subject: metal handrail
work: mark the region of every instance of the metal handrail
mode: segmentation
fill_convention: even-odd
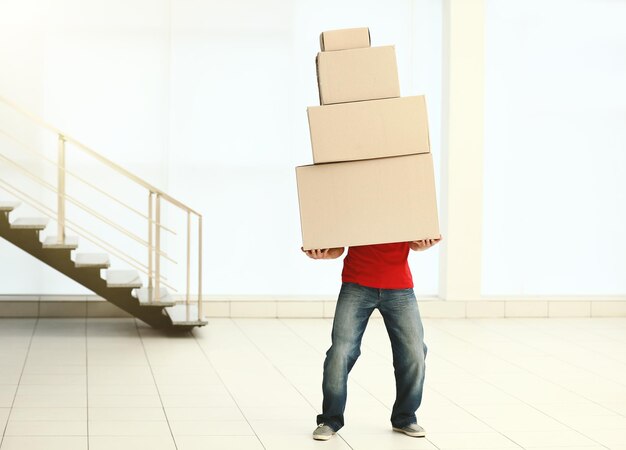
[[[138,236],[134,233],[129,232],[122,227],[116,224],[88,206],[72,197],[66,194],[62,194],[63,197],[80,208],[89,213],[103,222],[119,231],[139,243],[145,247],[149,247],[149,243]],[[36,175],[35,175],[19,164],[13,161],[0,153],[0,159],[1,159],[12,165],[39,184],[58,194],[57,189],[52,185]],[[174,264],[178,264],[178,262],[171,258],[164,252],[160,249],[159,254]]]
[[[161,257],[177,263],[161,250],[161,229],[176,234],[176,232],[161,224],[161,199],[186,212],[187,217],[186,274],[186,305],[190,306],[191,246],[191,214],[198,218],[198,319],[202,319],[202,215],[190,207],[98,153],[92,149],[33,114],[23,109],[0,95],[0,102],[6,105],[37,125],[55,134],[58,140],[58,162],[56,163],[9,133],[2,130],[0,132],[14,141],[23,148],[57,167],[57,188],[10,159],[0,155],[5,160],[36,181],[57,194],[57,212],[2,180],[0,184],[9,186],[14,194],[21,198],[28,198],[31,205],[48,215],[56,218],[58,227],[57,240],[64,243],[66,223],[69,228],[92,238],[86,237],[90,241],[112,253],[147,275],[151,300],[160,298],[160,290],[161,283],[174,291],[178,291],[163,280],[168,280],[161,273]],[[85,154],[149,191],[148,215],[146,215],[65,168],[66,156],[66,143],[70,143]],[[70,175],[147,220],[149,229],[147,241],[118,225],[72,197],[65,193],[65,174]],[[116,249],[65,217],[65,201],[70,201],[85,211],[143,245],[148,247],[148,265],[144,264],[120,250]],[[189,316],[189,307],[186,314]]]
[[[106,158],[84,144],[53,126],[49,124],[40,118],[28,112],[17,105],[13,102],[1,96],[0,97],[0,102],[4,103],[34,122],[59,136],[62,136],[65,141],[70,142],[76,146],[82,151],[105,165],[130,179],[145,188],[159,195],[172,204],[199,217],[201,214],[183,203],[134,174],[125,169],[121,166]]]
[[[84,238],[108,251],[126,262],[140,272],[147,274],[146,266],[136,259],[120,250],[110,246],[87,230],[71,221],[68,220],[69,225],[66,227],[72,230],[84,234]],[[21,200],[27,203],[41,212],[55,219],[57,216],[53,210],[19,189],[12,186],[0,178],[0,184],[2,188],[11,193]],[[165,286],[177,292],[176,288],[163,281]],[[162,279],[166,280],[168,279],[162,276]]]
[[[144,274],[148,274],[147,266],[128,254],[111,246],[99,238],[89,231],[72,221],[67,220],[68,228],[78,233],[83,233],[81,236],[93,243],[113,254]],[[4,180],[0,179],[0,184],[2,188],[11,193],[21,200],[27,203],[41,212],[56,220],[58,216],[53,210],[16,187],[10,185]],[[167,278],[162,275],[163,285],[178,293],[178,290],[166,282]]]
[[[112,195],[86,180],[79,175],[64,167],[64,172],[103,195],[125,208],[146,220],[151,220],[148,215],[147,215],[118,199]],[[10,139],[28,152],[40,158],[46,162],[54,166],[55,168],[58,167],[58,163],[52,160],[39,152],[10,133],[9,133],[4,130],[0,129],[0,133]],[[176,236],[177,232],[164,225],[160,224],[159,226],[164,230]]]

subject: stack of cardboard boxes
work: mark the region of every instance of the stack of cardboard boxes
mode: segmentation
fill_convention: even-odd
[[[304,250],[420,240],[439,236],[433,164],[430,149],[425,100],[423,96],[400,97],[395,50],[393,46],[371,47],[368,27],[324,32],[320,38],[321,50],[316,59],[319,93],[321,106],[308,107],[308,114],[314,165],[296,167],[303,242]]]

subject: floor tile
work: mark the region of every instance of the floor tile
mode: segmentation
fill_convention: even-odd
[[[586,437],[582,434],[572,430],[563,430],[559,431],[507,431],[503,433],[524,448],[530,448],[540,446],[557,446],[564,447],[587,446],[597,445],[597,443]]]
[[[265,435],[279,434],[280,435],[310,435],[317,425],[316,422],[315,417],[310,417],[306,419],[292,420],[250,420],[250,425],[256,434],[260,436]]]
[[[83,421],[87,420],[87,407],[14,407],[11,411],[11,420],[22,421],[30,420],[39,421]]]
[[[177,421],[169,419],[169,424],[174,436],[248,436],[256,435],[247,420],[183,420]]]
[[[244,419],[244,417],[240,409],[235,406],[229,406],[225,407],[164,407],[169,421],[205,421],[221,421],[232,420],[236,421]]]
[[[496,430],[504,433],[508,431],[523,432],[542,431],[560,431],[567,430],[570,428],[559,421],[540,413],[535,414],[511,415],[502,414],[500,417],[491,417],[483,419],[486,424]]]
[[[129,384],[125,385],[121,384],[117,385],[93,385],[88,388],[89,395],[158,395],[159,391],[155,385],[146,383],[147,384]]]
[[[192,384],[187,384],[184,377],[181,377],[178,384],[158,384],[158,392],[162,395],[230,395],[225,387],[221,384],[200,384],[196,385]]]
[[[121,406],[117,407],[113,406],[114,407],[88,407],[88,416],[90,421],[159,421],[166,420],[164,409],[160,406],[154,407],[125,407]]]
[[[558,420],[560,418],[574,415],[579,416],[579,415],[600,416],[612,415],[616,413],[608,408],[596,403],[588,401],[582,402],[558,403],[534,403],[532,406],[537,409]]]
[[[18,388],[18,384],[9,384],[5,385],[0,385],[0,408],[11,407],[13,404],[14,400]]]
[[[28,436],[6,436],[2,442],[1,450],[88,450],[88,444],[87,437],[77,436],[48,436],[44,437]],[[115,450],[123,450],[119,448]]]
[[[108,365],[90,367],[88,373],[88,386],[101,385],[136,385],[143,384],[154,385],[155,381],[149,366],[145,365],[135,366],[128,366],[120,367]]]
[[[305,450],[319,450],[320,446],[324,446],[324,450],[328,449],[335,450],[347,450],[351,448],[339,435],[337,435],[327,441],[323,442],[313,440],[309,431],[308,434],[299,436],[293,435],[263,435],[259,437],[265,449],[270,450],[288,450],[292,449]],[[355,449],[358,447],[351,447]]]
[[[493,432],[495,427],[489,426],[494,424],[492,424],[487,421],[484,422],[474,418],[452,419],[454,418],[446,419],[432,419],[424,418],[418,421],[428,432]]]
[[[10,384],[16,385],[18,384],[21,376],[21,369],[13,369],[9,370],[0,371],[0,384],[7,385],[12,385]]]
[[[382,448],[392,450],[433,450],[437,448],[428,437],[423,438],[418,438],[410,437],[398,432],[389,431],[381,434],[370,434],[360,433],[355,435],[343,433],[342,435],[349,445],[356,450],[362,449],[363,450],[375,448]]]
[[[185,381],[183,382],[188,385],[217,385],[222,386],[223,384],[218,375],[211,375],[192,373],[185,374],[182,377],[181,374],[168,372],[167,371],[159,372],[154,371],[154,380],[158,386],[165,385],[176,385],[181,383],[181,379]]]
[[[176,445],[178,450],[204,450],[209,449],[232,450],[263,450],[264,447],[256,436],[178,436],[176,439]],[[294,449],[299,447],[291,447]]]
[[[27,396],[34,395],[43,395],[50,394],[76,396],[77,394],[82,396],[87,394],[87,388],[86,384],[64,385],[36,385],[20,384],[17,394],[21,396],[23,395]]]
[[[282,420],[315,418],[317,412],[311,407],[303,407],[290,408],[267,406],[246,406],[241,408],[242,411],[246,418],[253,420]]]
[[[0,429],[3,429],[8,420],[11,409],[12,408],[6,407],[0,407]]]
[[[626,402],[622,401],[618,402],[611,402],[603,401],[605,402],[601,402],[601,405],[615,414],[620,414],[624,416],[626,416]]]
[[[576,450],[607,450],[607,448],[603,446],[590,446],[592,447],[586,446],[565,447],[559,446],[551,447],[547,447],[541,446],[543,447],[532,447],[532,450],[563,450],[567,449]],[[624,450],[616,447],[614,447],[610,450]]]
[[[25,385],[48,385],[52,386],[61,385],[85,385],[86,383],[85,375],[80,372],[76,373],[24,373],[21,378],[20,384]],[[81,366],[76,366],[78,367],[77,371],[82,370]],[[38,366],[42,366],[39,363]]]
[[[465,411],[477,417],[482,420],[493,418],[499,419],[503,417],[511,418],[511,420],[515,420],[518,417],[523,417],[534,416],[542,411],[539,409],[520,401],[513,404],[498,405],[481,403],[477,404],[464,404],[462,408]]]
[[[40,394],[33,394],[23,395],[18,392],[15,398],[14,406],[19,407],[87,407],[87,398],[86,394],[56,394],[52,393]]]
[[[193,395],[191,394],[180,394],[161,395],[162,404],[166,407],[226,407],[235,405],[235,401],[228,393],[216,395],[208,394]]]
[[[593,440],[610,448],[617,446],[626,446],[626,433],[623,428],[621,429],[610,429],[606,430],[590,429],[583,429],[579,431],[589,438]]]
[[[626,430],[626,417],[619,415],[597,416],[591,416],[581,415],[579,416],[565,416],[560,418],[559,420],[569,427],[580,430],[582,432],[589,430]]]
[[[128,420],[123,421],[119,420],[108,421],[102,420],[89,420],[89,436],[146,436],[166,438],[172,435],[167,421],[163,420],[158,421],[156,420],[150,421]]]
[[[89,436],[89,450],[109,450],[113,449],[118,450],[176,450],[176,446],[171,436],[166,439],[160,437],[138,436]]]
[[[90,394],[88,398],[89,407],[131,407],[135,408],[148,407],[158,407],[162,405],[159,396],[155,394],[144,395],[140,394],[135,395],[105,394]]]
[[[86,366],[78,365],[68,365],[50,364],[40,365],[27,362],[24,368],[24,374],[33,375],[56,375],[60,374],[67,375],[85,375],[87,370]]]
[[[471,433],[462,432],[458,433],[448,432],[428,432],[427,438],[439,449],[489,449],[520,448],[520,446],[513,441],[502,434],[495,432],[485,433],[481,432]]]
[[[87,420],[77,421],[63,421],[59,420],[51,421],[29,420],[14,420],[11,418],[8,423],[5,432],[5,436],[87,436]]]

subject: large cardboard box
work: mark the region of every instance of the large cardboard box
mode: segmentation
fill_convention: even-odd
[[[365,27],[366,28],[357,28],[333,30],[322,32],[320,35],[320,47],[321,51],[331,51],[369,47],[371,42],[370,37],[369,28]]]
[[[395,51],[393,46],[362,48],[319,53],[316,60],[320,101],[322,105],[375,99],[399,97],[400,92]]]
[[[409,241],[438,237],[439,231],[432,154],[421,154],[378,159],[296,167],[303,243],[304,250]]]
[[[406,97],[309,107],[308,115],[314,164],[358,160],[423,153],[428,153],[430,149],[426,105],[424,96]]]

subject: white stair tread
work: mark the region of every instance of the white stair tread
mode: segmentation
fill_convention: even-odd
[[[59,243],[56,236],[50,236],[45,239],[43,243],[43,248],[60,249],[58,248],[69,249],[76,249],[78,246],[78,236],[65,236],[64,241]]]
[[[41,230],[45,229],[48,223],[49,219],[41,217],[33,217],[29,218],[21,218],[17,219],[11,223],[11,228],[16,229],[30,229]]]
[[[150,301],[152,292],[154,291],[154,288],[144,288],[134,290],[134,295],[139,301],[141,305],[166,306],[171,306],[175,305],[175,301],[171,297],[166,287],[161,287],[159,290],[159,299],[155,299]]]
[[[137,272],[133,270],[108,270],[106,273],[107,287],[119,287],[140,288],[143,284]]]
[[[103,268],[107,268],[110,266],[110,262],[108,254],[92,253],[83,253],[79,254],[76,254],[75,261],[75,267],[79,268],[90,267]]]
[[[21,204],[20,202],[12,201],[0,201],[0,211],[3,212],[9,212],[15,209]]]
[[[208,323],[204,317],[198,319],[198,312],[197,305],[178,304],[174,306],[164,308],[171,319],[174,325],[205,325]]]

